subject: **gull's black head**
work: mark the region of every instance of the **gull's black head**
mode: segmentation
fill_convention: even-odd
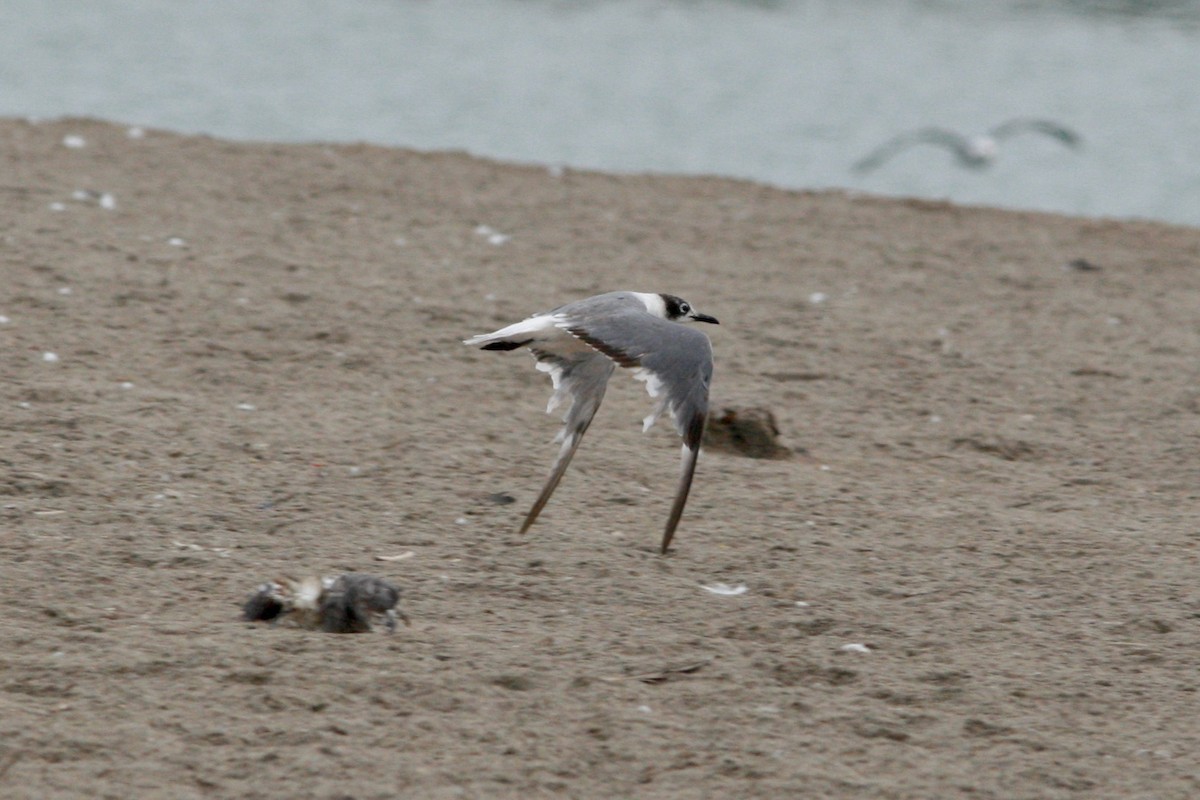
[[[717,318],[696,312],[688,302],[677,296],[668,294],[661,294],[664,303],[666,319],[674,321],[696,321],[714,324],[719,324]]]

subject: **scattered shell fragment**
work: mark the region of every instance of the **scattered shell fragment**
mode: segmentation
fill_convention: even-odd
[[[405,552],[393,555],[384,555],[378,554],[374,557],[376,561],[387,562],[395,562],[405,560],[415,556],[415,552],[411,551],[405,551]]]
[[[79,135],[69,134],[62,138],[62,144],[66,147],[72,149],[79,149],[85,147],[87,142],[85,138]]]
[[[53,352],[47,351],[42,353],[42,360],[47,363],[55,363],[60,361],[59,355]]]
[[[88,203],[95,203],[108,210],[116,209],[116,200],[114,195],[110,192],[100,192],[88,189],[77,189],[72,192],[72,199],[79,202]]]
[[[871,649],[866,644],[860,643],[849,643],[841,646],[839,649],[846,652],[865,653],[870,653]]]
[[[748,589],[746,585],[740,584],[733,586],[720,582],[708,585],[701,585],[701,588],[713,594],[724,596],[736,596],[747,593]]]
[[[232,553],[231,549],[227,547],[207,546],[189,542],[184,542],[177,540],[172,540],[172,544],[181,549],[199,552],[211,552],[223,558],[228,558]],[[168,497],[177,499],[182,496],[179,492],[170,491],[155,495],[153,499],[160,500],[166,500]]]
[[[498,246],[504,244],[510,240],[511,236],[499,232],[487,225],[478,225],[475,230],[476,235],[485,237],[490,244]]]

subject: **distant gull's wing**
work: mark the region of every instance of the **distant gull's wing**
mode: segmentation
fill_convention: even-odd
[[[706,335],[682,324],[665,320],[645,312],[632,309],[624,313],[605,316],[595,315],[569,316],[558,325],[620,366],[635,370],[634,377],[645,381],[650,395],[659,400],[654,410],[644,420],[644,429],[648,429],[663,411],[669,412],[683,441],[681,473],[676,495],[664,533],[661,547],[665,554],[674,535],[689,494],[708,411],[708,399],[713,367],[711,345]]]
[[[562,444],[547,481],[518,532],[522,535],[532,526],[557,487],[603,399],[609,379],[616,365],[608,358],[594,351],[586,351],[571,353],[556,353],[534,347],[530,347],[537,361],[537,369],[550,374],[555,389],[546,411],[551,412],[565,400],[570,398],[570,405],[564,416],[564,425],[556,437]]]
[[[955,132],[935,127],[928,127],[898,135],[885,143],[852,166],[853,172],[862,173],[873,171],[901,152],[919,144],[932,144],[952,149],[962,158],[969,150],[969,143],[965,137]]]
[[[1005,139],[1020,133],[1031,132],[1041,133],[1056,139],[1069,147],[1076,148],[1082,143],[1082,137],[1076,132],[1057,123],[1047,120],[1019,118],[1007,121],[994,128],[988,133],[997,140]]]

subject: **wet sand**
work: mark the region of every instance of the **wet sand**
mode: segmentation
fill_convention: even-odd
[[[533,797],[1184,798],[1199,796],[1200,516],[1200,230],[778,189],[727,179],[605,175],[375,147],[238,143],[70,120],[0,125],[0,643],[0,794],[13,798],[529,798]],[[794,458],[764,461],[706,449],[672,552],[656,552],[678,470],[678,440],[667,423],[640,433],[651,402],[640,384],[619,373],[566,479],[528,536],[514,533],[554,458],[557,418],[543,414],[550,384],[525,354],[472,351],[459,340],[573,299],[616,288],[677,293],[716,318],[714,404],[770,408]],[[351,571],[369,572],[399,585],[411,628],[341,635],[239,621],[239,606],[263,579]],[[747,588],[730,597],[702,589],[717,582]]]

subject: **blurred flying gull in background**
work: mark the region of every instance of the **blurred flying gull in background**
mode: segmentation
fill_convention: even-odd
[[[1020,118],[1007,121],[982,134],[965,135],[938,127],[928,127],[904,133],[887,142],[853,165],[853,171],[861,174],[873,171],[901,152],[917,145],[929,144],[951,149],[960,165],[974,169],[982,169],[990,166],[997,156],[1000,142],[1022,133],[1039,133],[1053,138],[1074,150],[1082,144],[1082,138],[1073,130],[1052,121]]]

